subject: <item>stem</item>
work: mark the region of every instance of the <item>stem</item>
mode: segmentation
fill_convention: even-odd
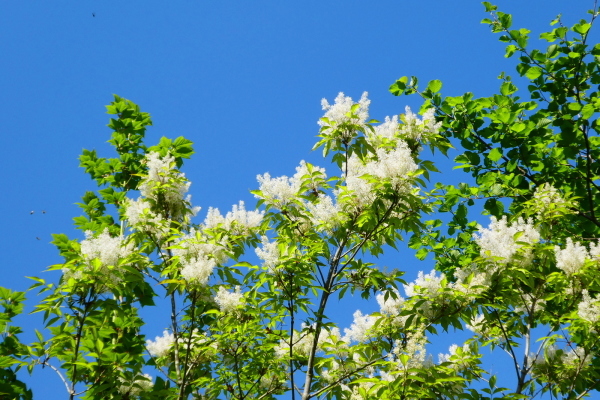
[[[290,308],[290,340],[289,353],[290,359],[289,363],[290,379],[292,388],[295,386],[294,380],[293,357],[293,339],[295,319],[294,306],[293,301],[293,297],[290,297],[289,310]],[[292,400],[295,400],[295,391],[292,389],[291,394],[292,392]]]
[[[195,292],[192,292],[191,312],[190,321],[190,327],[189,334],[186,347],[186,351],[184,363],[182,370],[183,370],[183,375],[181,381],[179,395],[179,399],[184,399],[184,393],[186,385],[186,381],[188,370],[189,372],[188,366],[190,355],[190,350],[193,334],[193,329],[195,317],[195,309],[196,299]]]
[[[313,371],[319,336],[321,331],[324,314],[328,299],[331,293],[336,274],[336,270],[342,255],[343,250],[347,242],[347,238],[344,238],[338,247],[334,256],[331,261],[327,279],[322,292],[318,310],[316,315],[315,332],[313,342],[310,351],[309,356],[302,400],[307,400],[311,398],[310,389],[313,377],[314,371]]]
[[[175,369],[177,379],[177,383],[181,385],[182,384],[181,380],[180,371],[180,364],[178,344],[179,343],[178,336],[177,317],[177,313],[175,297],[175,293],[171,293],[170,297],[171,299],[171,320],[174,338],[174,347]]]
[[[78,356],[85,320],[93,299],[95,295],[94,292],[94,288],[92,287],[89,292],[90,301],[84,300],[85,307],[81,316],[76,336],[76,342],[74,351],[72,364],[73,364],[72,380],[71,387],[69,391],[69,400],[73,400],[76,393],[75,389],[75,385],[77,381],[76,375],[77,373],[77,362]]]
[[[51,368],[52,370],[56,372],[65,386],[67,391],[71,396],[75,394],[74,393],[70,387],[67,381],[60,371],[60,370],[55,367],[49,363],[47,357],[43,362],[39,363],[43,366],[47,366]]]

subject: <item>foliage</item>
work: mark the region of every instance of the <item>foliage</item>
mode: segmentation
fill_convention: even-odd
[[[561,25],[541,37],[552,43],[545,52],[527,49],[528,30],[511,30],[511,16],[484,2],[492,18],[485,20],[507,45],[506,56],[521,55],[517,70],[528,85],[529,99],[520,101],[515,83],[503,73],[499,94],[477,100],[470,93],[457,97],[442,97],[440,81],[432,81],[420,92],[416,78],[400,78],[390,89],[396,95],[418,93],[425,99],[420,118],[410,111],[380,123],[369,119],[366,93],[357,103],[340,93],[333,105],[324,100],[317,145],[334,173],[302,161],[291,178],[258,175],[257,210],[248,210],[242,201],[225,215],[210,207],[203,223],[193,222],[199,210],[186,195],[190,183],[180,169],[193,152],[191,141],[181,137],[147,148],[143,138],[151,117],[130,101],[116,96],[108,108],[116,158],[106,159],[86,149],[79,161],[100,189],[85,193],[75,225],[86,235],[82,241],[55,234],[54,243],[66,261],[49,269],[62,272],[58,284],[35,278],[34,288],[46,297],[36,306],[46,322],[35,343],[21,344],[11,318],[21,312],[24,294],[1,288],[0,392],[9,398],[28,399],[32,394],[18,378],[19,368],[51,367],[64,384],[68,398],[102,399],[273,399],[283,395],[293,399],[535,398],[547,395],[578,399],[597,389],[600,345],[596,331],[600,327],[598,218],[598,126],[597,121],[600,45],[590,47],[587,37],[598,12],[570,28]],[[420,259],[433,252],[437,270],[406,283],[401,270],[386,271],[375,263],[376,257],[397,247],[406,235]],[[424,147],[445,154],[452,144],[465,150],[456,160],[477,184],[427,186],[436,165],[425,157]],[[380,312],[369,315],[354,313],[354,323],[343,333],[331,310],[331,301],[350,293],[378,301]],[[168,329],[154,340],[145,337],[146,326],[138,311],[161,302],[169,306]],[[441,331],[472,330],[473,336],[434,361],[425,348]],[[508,354],[515,376],[498,379],[484,364],[482,349],[498,347]],[[468,210],[482,199],[492,221],[487,229],[468,218]],[[451,213],[450,222],[444,225],[444,213]],[[429,213],[440,218],[424,222]]]

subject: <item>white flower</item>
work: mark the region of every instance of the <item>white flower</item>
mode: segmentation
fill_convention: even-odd
[[[315,326],[314,324],[310,326],[302,323],[300,332],[293,330],[292,347],[294,355],[308,356],[309,355],[313,345],[315,336],[314,332]],[[290,353],[290,343],[289,339],[281,339],[279,345],[274,349],[277,358],[282,358],[289,357]],[[317,348],[320,349],[326,340],[322,331],[317,344]]]
[[[303,159],[296,168],[296,172],[291,180],[298,188],[304,186],[305,191],[314,192],[318,190],[321,186],[320,182],[326,180],[327,177],[325,169],[317,166],[309,166]]]
[[[352,154],[347,163],[344,163],[343,170],[348,172],[344,176],[346,185],[338,195],[344,203],[344,205],[348,204],[359,210],[370,205],[375,200],[372,185],[362,177],[368,173],[363,162],[354,154]],[[347,192],[350,196],[342,196]]]
[[[592,260],[596,261],[600,260],[600,246],[598,243],[590,242],[590,251],[589,249],[590,256]]]
[[[485,330],[485,315],[483,314],[479,314],[471,319],[470,324],[466,324],[466,328],[477,334],[483,334]]]
[[[456,354],[458,347],[456,344],[452,344],[449,348],[449,353],[445,354],[441,353],[438,354],[439,363],[450,362],[450,358]]]
[[[208,229],[216,228],[220,223],[225,230],[231,231],[235,234],[246,234],[251,229],[259,226],[264,215],[264,212],[258,211],[246,211],[244,202],[240,201],[238,205],[233,205],[232,211],[228,212],[224,218],[221,214],[218,209],[210,207],[206,218],[204,221],[204,227]]]
[[[318,230],[325,230],[330,232],[341,225],[343,216],[340,212],[338,204],[334,204],[333,200],[330,196],[324,195],[320,195],[317,202],[306,202],[306,206],[310,214],[310,221],[316,226]]]
[[[534,366],[542,366],[549,363],[553,362],[556,356],[557,352],[557,348],[555,344],[550,344],[552,345],[547,345],[543,346],[543,353],[540,354],[538,353],[528,356],[530,363]]]
[[[430,274],[425,275],[421,270],[415,282],[404,285],[404,289],[408,297],[419,295],[428,298],[428,301],[422,302],[419,307],[423,315],[430,318],[434,316],[437,310],[431,306],[436,299],[438,297],[443,295],[443,290],[442,283],[445,279],[445,275],[437,276],[435,271],[431,271]]]
[[[363,315],[359,309],[353,314],[354,320],[350,328],[344,330],[345,335],[344,340],[348,342],[352,341],[363,342],[367,341],[372,335],[371,329],[376,321],[376,317],[369,315]]]
[[[268,172],[263,175],[258,175],[257,179],[259,183],[259,189],[262,193],[262,196],[255,195],[255,197],[263,199],[265,203],[273,206],[282,207],[289,204],[292,200],[296,198],[300,187],[300,182],[294,181],[290,178],[286,176],[282,176],[277,178],[272,178]]]
[[[340,368],[340,366],[338,362],[334,360],[332,362],[331,368],[328,370],[324,370],[321,372],[321,376],[326,382],[331,383],[332,383],[338,379],[337,375]]]
[[[144,198],[141,197],[136,200],[127,199],[125,211],[125,215],[130,225],[135,227],[140,230],[149,232],[155,235],[159,238],[161,238],[168,234],[170,228],[164,223],[164,219],[161,214],[156,214],[151,211],[151,204]]]
[[[261,223],[264,215],[264,211],[246,211],[244,202],[240,201],[238,205],[233,205],[232,209],[225,217],[225,223],[226,229],[234,229],[234,233],[243,233],[252,228],[258,227]]]
[[[584,265],[586,260],[589,256],[587,249],[578,242],[574,244],[571,238],[567,238],[567,243],[565,249],[560,249],[560,246],[555,246],[556,264],[557,268],[563,270],[568,275],[576,274]]]
[[[326,350],[335,350],[337,355],[343,357],[347,356],[349,340],[342,335],[338,327],[334,327],[328,330],[324,328],[321,330],[320,337],[318,343],[319,349]]]
[[[214,299],[222,313],[229,313],[235,311],[243,304],[243,294],[240,286],[236,286],[235,291],[231,293],[222,286],[220,286],[218,291]]]
[[[383,293],[377,295],[376,299],[380,307],[380,313],[385,314],[391,316],[397,316],[400,312],[403,306],[404,300],[396,290],[394,290],[396,297],[396,299],[389,294],[387,300]]]
[[[256,255],[263,261],[263,267],[267,268],[270,272],[274,272],[276,267],[280,264],[280,253],[278,247],[277,242],[269,242],[269,240],[266,236],[262,236],[261,239],[262,244],[262,248],[256,248],[255,251]]]
[[[270,174],[258,175],[257,178],[261,195],[254,196],[264,200],[266,204],[272,205],[280,208],[291,203],[300,193],[303,182],[306,183],[304,189],[311,191],[317,190],[319,186],[319,180],[313,179],[318,176],[322,181],[326,179],[325,169],[316,166],[312,166],[312,171],[315,177],[312,176],[306,163],[303,159],[296,169],[296,173],[291,177],[283,176],[276,178],[271,178]],[[309,176],[308,179],[303,177]]]
[[[398,120],[398,116],[393,116],[390,120],[390,116],[386,116],[384,122],[374,127],[374,133],[368,132],[367,134],[368,142],[375,147],[379,146],[382,143],[383,139],[391,140],[395,140],[398,132],[399,124]]]
[[[199,255],[197,258],[183,259],[181,261],[182,268],[181,273],[182,277],[189,283],[196,283],[202,285],[206,284],[213,270],[216,266],[216,262],[215,260],[204,255]]]
[[[433,364],[430,356],[428,358],[425,347],[427,340],[421,328],[408,336],[408,340],[403,344],[400,340],[396,340],[390,354],[388,354],[388,358],[393,359],[397,359],[400,354],[405,354],[410,357],[406,366],[407,369],[428,367]],[[397,368],[401,369],[405,368],[399,360],[397,363]]]
[[[597,298],[592,298],[585,288],[583,291],[583,297],[582,301],[578,305],[578,313],[579,317],[593,324],[599,323],[600,319],[600,303]]]
[[[137,376],[133,382],[129,383],[124,382],[121,378],[120,380],[123,384],[119,386],[118,392],[122,394],[127,394],[130,396],[137,397],[143,392],[152,390],[153,384],[152,378],[149,374],[145,374],[142,376]]]
[[[397,190],[406,190],[408,174],[417,170],[418,168],[413,159],[410,150],[405,141],[398,141],[396,148],[388,152],[381,148],[376,150],[377,160],[366,163],[366,172],[372,176],[384,180],[389,180],[393,187]]]
[[[189,233],[181,237],[176,240],[176,245],[172,247],[173,254],[185,259],[187,263],[191,262],[195,259],[211,258],[218,264],[224,264],[229,260],[229,256],[227,252],[227,248],[229,237],[227,236],[220,237],[217,243],[212,242],[208,236],[204,232],[191,229]]]
[[[85,233],[86,239],[81,242],[81,252],[85,259],[90,261],[96,258],[100,260],[103,266],[113,266],[117,264],[119,259],[127,257],[133,252],[133,244],[125,245],[123,236],[115,237],[110,236],[107,228],[95,238],[92,231],[87,231]]]
[[[581,347],[570,348],[570,351],[563,353],[561,362],[564,364],[572,364],[579,365],[583,366],[588,364],[591,360],[592,356],[589,352],[587,355],[585,349]]]
[[[419,142],[423,136],[427,137],[438,132],[441,127],[442,123],[435,121],[435,110],[431,107],[423,114],[423,118],[420,120],[417,115],[412,112],[410,108],[407,105],[403,119],[404,124],[400,125],[400,133],[407,138]]]
[[[168,354],[169,351],[175,341],[174,335],[165,330],[163,333],[163,336],[157,336],[154,341],[148,340],[146,342],[146,347],[151,356],[156,357],[162,357]]]
[[[441,282],[445,279],[445,275],[437,276],[435,270],[432,270],[428,275],[424,275],[423,271],[419,271],[416,281],[403,286],[407,295],[407,296],[411,297],[417,294],[423,295],[431,298],[435,298],[439,293],[442,289]]]
[[[110,286],[120,283],[121,279],[116,269],[111,268],[118,265],[119,260],[127,257],[133,253],[133,243],[125,244],[125,240],[122,236],[114,237],[110,236],[108,228],[94,238],[92,231],[85,231],[86,239],[81,242],[80,247],[81,254],[87,265],[82,265],[75,269],[67,268],[62,268],[63,276],[63,282],[67,282],[71,279],[80,280],[83,276],[84,272],[93,270],[95,275],[94,278],[99,284],[94,286],[100,292],[106,292],[110,290]],[[99,260],[100,264],[99,268],[93,264],[93,260]]]
[[[481,248],[481,256],[505,264],[512,261],[513,258],[522,245],[516,242],[523,242],[531,245],[539,241],[540,235],[533,225],[532,221],[526,222],[521,218],[509,225],[505,216],[498,220],[492,215],[490,226],[486,229],[479,226],[479,235],[474,235],[476,241]],[[526,260],[531,255],[530,250],[525,253]],[[520,232],[523,234],[515,241],[515,235]],[[495,259],[500,257],[500,261]]]
[[[161,158],[160,154],[156,152],[151,152],[145,155],[146,163],[148,167],[148,173],[142,180],[139,186],[139,190],[143,197],[158,200],[160,192],[162,198],[169,207],[170,216],[174,218],[179,217],[182,213],[186,203],[191,203],[191,196],[184,197],[191,183],[186,179],[184,174],[177,171],[175,164],[175,159],[171,154]],[[194,208],[189,211],[193,214],[197,213],[198,208]]]
[[[533,197],[538,210],[538,215],[551,210],[555,210],[558,208],[568,208],[570,205],[561,195],[559,191],[550,184],[549,183],[545,183],[537,187]]]
[[[457,281],[451,286],[458,291],[468,295],[476,295],[481,293],[489,287],[491,283],[491,278],[493,274],[497,269],[497,267],[488,267],[482,271],[478,267],[474,264],[465,268],[457,268],[454,273]],[[466,282],[471,276],[469,284]]]
[[[370,102],[368,98],[368,93],[364,92],[359,102],[359,106],[355,113],[358,117],[358,120],[351,120],[347,115],[351,110],[351,109],[354,104],[352,98],[345,96],[341,91],[336,98],[334,104],[330,105],[326,99],[321,99],[322,109],[326,111],[322,119],[317,122],[322,128],[323,126],[322,133],[329,135],[333,133],[337,126],[349,123],[360,125],[364,125],[368,118],[368,110]],[[347,131],[341,133],[345,140],[353,137],[356,133]]]

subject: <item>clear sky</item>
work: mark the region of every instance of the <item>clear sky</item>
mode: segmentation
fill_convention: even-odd
[[[256,175],[268,172],[273,176],[292,174],[301,159],[323,166],[319,153],[310,151],[318,131],[317,120],[324,114],[319,103],[324,96],[332,102],[340,91],[356,99],[367,90],[371,99],[371,117],[378,119],[403,112],[407,104],[416,111],[421,101],[416,97],[392,97],[387,88],[402,75],[417,75],[423,84],[432,79],[442,79],[444,95],[459,95],[469,90],[480,96],[493,94],[499,84],[496,78],[502,70],[514,75],[515,60],[502,58],[504,45],[479,21],[487,16],[481,3],[472,0],[270,1],[215,0],[177,1],[4,1],[0,2],[0,116],[0,137],[3,148],[4,194],[0,200],[2,220],[0,263],[2,270],[0,285],[23,291],[32,283],[23,276],[39,276],[51,280],[58,276],[41,272],[49,265],[62,262],[50,241],[52,232],[80,238],[70,219],[81,214],[76,204],[86,190],[97,189],[77,163],[82,149],[97,149],[101,156],[112,157],[104,105],[111,101],[113,93],[134,101],[152,115],[154,126],[147,130],[147,145],[155,144],[162,135],[172,138],[182,135],[195,142],[196,153],[183,169],[191,181],[194,203],[203,207],[200,220],[210,205],[225,211],[241,199],[251,206],[255,201],[248,191],[257,188]],[[530,28],[535,39],[560,12],[568,25],[588,16],[584,12],[593,6],[593,0],[496,1],[501,10],[514,14],[514,26]],[[34,382],[38,398],[65,399],[63,390],[51,373],[42,372]],[[457,181],[468,179],[452,169],[452,163],[439,158],[444,174],[436,180]],[[419,268],[428,271],[432,266],[412,263],[407,278],[413,280]],[[412,258],[406,249],[396,258]]]

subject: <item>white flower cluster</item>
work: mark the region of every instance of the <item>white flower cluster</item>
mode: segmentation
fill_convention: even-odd
[[[426,137],[435,134],[437,134],[441,127],[442,123],[435,120],[435,112],[434,108],[429,108],[423,115],[422,119],[419,119],[419,117],[411,111],[410,107],[406,106],[405,113],[402,118],[404,123],[400,127],[400,131],[401,135],[409,139],[419,142],[422,137]]]
[[[578,305],[578,313],[579,317],[593,324],[597,324],[600,320],[600,303],[599,299],[591,297],[588,292],[584,288],[582,301]]]
[[[475,234],[474,237],[477,243],[481,248],[481,256],[499,263],[504,264],[511,262],[516,254],[524,246],[518,242],[532,245],[540,240],[540,235],[533,225],[533,221],[525,221],[521,218],[509,225],[505,215],[499,221],[492,215],[490,226],[486,229],[478,225],[479,235]],[[524,259],[527,260],[531,254],[530,250],[525,250]],[[515,240],[516,233],[521,233],[517,240]]]
[[[141,197],[136,200],[127,199],[125,210],[125,215],[130,225],[135,227],[139,230],[154,234],[156,237],[161,238],[167,235],[169,231],[169,227],[161,214],[155,214],[151,209],[151,204],[144,198]]]
[[[470,324],[466,324],[466,328],[477,334],[481,335],[485,334],[486,328],[485,314],[479,314],[478,315],[471,318]]]
[[[574,364],[580,366],[584,366],[591,362],[592,354],[590,353],[586,353],[585,349],[581,347],[574,347],[567,352],[563,353],[561,362],[564,364]]]
[[[435,314],[436,309],[432,307],[434,301],[444,295],[444,288],[442,284],[445,279],[445,275],[437,276],[436,271],[432,270],[429,274],[425,275],[423,271],[419,271],[417,279],[409,284],[403,285],[406,295],[410,297],[417,295],[427,298],[427,300],[420,305],[420,311],[427,317],[431,317]]]
[[[363,178],[367,173],[364,163],[354,153],[343,166],[343,168],[346,172],[344,177],[346,184],[345,189],[351,196],[350,202],[346,200],[343,202],[346,204],[350,203],[356,208],[359,210],[371,204],[375,199],[375,195],[373,191],[372,186],[367,180]]]
[[[363,315],[359,309],[353,315],[354,319],[350,329],[346,328],[344,331],[345,335],[344,337],[346,341],[364,342],[371,338],[373,334],[371,330],[377,319],[376,317],[369,315]]]
[[[177,171],[175,164],[175,159],[171,154],[161,158],[160,154],[156,152],[149,152],[145,158],[148,169],[148,173],[141,181],[139,188],[142,197],[158,200],[158,193],[161,193],[164,200],[169,207],[170,217],[175,218],[181,216],[186,202],[191,204],[191,196],[185,197],[191,183],[186,179],[184,174]],[[199,210],[199,208],[194,208],[190,211],[194,216]]]
[[[129,256],[133,251],[133,244],[124,245],[124,239],[122,236],[116,237],[109,236],[108,228],[95,237],[92,231],[86,231],[85,233],[86,239],[81,242],[81,252],[85,259],[89,261],[98,258],[103,266],[112,266],[116,265],[119,259]]]
[[[345,357],[347,356],[349,348],[350,340],[348,337],[344,337],[341,333],[339,328],[334,327],[327,330],[323,329],[320,334],[318,345],[319,349],[326,350],[334,350],[338,356]]]
[[[227,290],[221,285],[214,299],[218,306],[221,312],[225,313],[229,313],[234,312],[243,304],[243,294],[240,286],[236,286],[235,291],[231,292]]]
[[[544,356],[540,354],[529,357],[533,360],[534,369],[533,372],[535,376],[539,368],[548,365],[555,366],[559,364],[581,367],[587,366],[592,360],[592,353],[586,353],[584,348],[576,346],[567,350],[559,351],[555,345],[546,347]]]
[[[133,382],[128,383],[120,379],[123,384],[119,386],[118,390],[120,394],[125,394],[130,396],[126,398],[138,397],[142,392],[146,392],[152,390],[153,384],[152,378],[149,374],[144,374],[144,375],[136,377]]]
[[[428,297],[435,298],[439,293],[442,288],[441,282],[445,279],[445,275],[437,276],[436,270],[432,270],[428,275],[424,275],[423,271],[419,271],[417,279],[413,282],[406,285],[404,285],[404,289],[407,295],[407,296],[411,297],[417,294],[423,295]]]
[[[196,283],[202,285],[206,285],[214,269],[217,265],[215,259],[203,254],[199,254],[197,257],[186,259],[182,259],[181,262],[182,267],[181,272],[182,277],[189,283]]]
[[[146,342],[146,347],[150,355],[154,357],[162,357],[167,355],[175,341],[174,335],[165,330],[162,336],[157,336],[154,341],[148,340]]]
[[[353,99],[340,92],[336,98],[334,104],[330,105],[326,99],[321,100],[322,108],[326,111],[322,119],[317,122],[323,128],[322,131],[325,134],[330,135],[335,131],[338,126],[350,123],[361,126],[364,125],[368,118],[368,111],[370,103],[367,92],[363,93],[358,104],[358,109],[354,112],[358,116],[358,120],[349,118],[349,114],[354,104]],[[354,136],[357,132],[343,131],[341,133],[343,138],[348,139]]]
[[[398,141],[395,149],[390,151],[380,148],[376,150],[377,160],[366,163],[366,173],[381,180],[389,180],[394,189],[398,191],[405,191],[407,187],[407,175],[419,169],[411,156],[411,152],[405,141]]]
[[[465,268],[457,268],[454,273],[456,280],[456,282],[450,286],[460,292],[469,295],[477,295],[483,292],[490,286],[493,273],[497,270],[497,267],[488,267],[482,270],[476,265],[474,264]]]
[[[402,310],[405,300],[398,292],[398,291],[394,289],[394,292],[397,298],[393,298],[390,294],[386,301],[385,296],[382,292],[375,297],[379,305],[380,309],[380,313],[385,316],[391,317],[390,322],[393,326],[404,327],[405,323],[409,316],[401,316],[399,315]]]
[[[452,344],[449,348],[449,353],[443,354],[445,353],[439,353],[438,356],[439,363],[451,362],[451,357],[456,355],[458,349],[458,345],[454,344]]]
[[[314,342],[315,335],[314,331],[315,325],[310,326],[304,323],[302,323],[300,332],[295,331],[292,340],[292,347],[294,355],[309,356],[311,350]],[[332,341],[336,336],[339,338],[339,329],[328,333],[323,330],[321,331],[317,345],[317,350],[320,350],[331,345]],[[279,345],[275,347],[275,354],[277,358],[284,358],[289,357],[290,351],[290,341],[281,338]]]
[[[407,193],[411,187],[408,175],[418,169],[418,167],[412,158],[410,150],[404,141],[399,140],[394,149],[388,150],[382,148],[376,149],[376,158],[369,160],[364,164],[354,153],[342,167],[346,171],[344,176],[346,184],[344,193],[350,194],[350,198],[344,196],[343,204],[348,204],[353,206],[359,210],[371,204],[375,200],[375,196],[373,184],[367,180],[368,176],[375,178],[377,182],[389,182],[397,193]]]
[[[204,228],[211,229],[221,225],[226,230],[234,234],[244,234],[248,233],[250,229],[257,227],[261,224],[264,213],[263,211],[246,211],[244,202],[240,201],[238,205],[233,205],[232,211],[228,212],[225,217],[222,216],[217,208],[209,208],[207,216],[204,221]]]
[[[172,247],[173,255],[178,256],[182,268],[181,273],[184,279],[190,283],[196,283],[202,285],[206,284],[215,267],[219,264],[224,264],[229,258],[226,249],[228,238],[227,236],[221,238],[221,243],[213,243],[209,239],[203,232],[192,229],[189,234],[183,236],[177,240],[175,246]]]
[[[538,211],[538,216],[552,210],[556,210],[562,208],[567,208],[570,206],[569,202],[565,200],[555,187],[548,183],[544,183],[536,188],[533,198]]]
[[[433,363],[432,357],[427,354],[425,347],[427,340],[422,328],[411,333],[405,343],[399,340],[395,340],[393,348],[388,357],[391,361],[396,359],[396,369],[401,370],[415,368],[425,368],[430,367]],[[410,357],[405,367],[400,361],[398,356],[404,353]],[[388,374],[382,374],[382,378],[389,380],[394,375]]]
[[[104,283],[110,282],[114,284],[119,282],[120,278],[108,267],[116,266],[119,260],[127,257],[133,253],[133,243],[125,244],[125,240],[122,236],[116,237],[109,236],[108,228],[94,238],[93,231],[85,231],[86,239],[80,243],[80,250],[81,254],[88,265],[83,268],[88,271],[91,267],[91,262],[96,259],[100,260],[101,266],[98,272],[102,275],[98,277]],[[68,268],[63,268],[64,279],[67,281],[72,278],[76,280],[82,277],[82,270],[76,270]],[[97,288],[102,291],[108,290],[107,285],[101,285]]]
[[[378,125],[374,126],[374,132],[367,132],[367,138],[370,144],[375,147],[379,147],[383,142],[384,140],[391,141],[395,142],[397,139],[397,135],[399,131],[399,125],[398,116],[394,116],[391,118],[388,116],[386,116],[384,122]]]
[[[318,201],[319,202],[306,202],[306,206],[310,214],[310,220],[318,230],[324,230],[330,232],[332,231],[343,223],[344,214],[339,212],[341,211],[339,203],[335,202],[329,195],[320,195]]]
[[[263,195],[255,195],[255,197],[264,200],[266,204],[281,208],[289,204],[296,199],[302,188],[312,191],[317,190],[319,186],[318,180],[313,180],[306,163],[303,159],[296,169],[296,173],[291,177],[283,176],[276,178],[271,178],[269,173],[256,176],[259,183],[259,189]],[[326,179],[325,169],[313,165],[312,170],[322,180]]]
[[[376,299],[380,307],[380,313],[391,316],[397,316],[402,309],[404,302],[404,298],[399,294],[397,290],[394,290],[395,298],[389,294],[387,300],[386,297],[383,293],[377,294]]]
[[[222,237],[218,243],[213,242],[203,231],[199,230],[191,229],[189,233],[179,238],[176,242],[176,245],[172,249],[174,255],[185,258],[197,258],[203,256],[213,258],[219,264],[224,264],[230,259],[226,251],[229,238],[226,236]]]
[[[255,251],[256,255],[263,261],[263,267],[267,268],[270,272],[274,273],[276,268],[280,263],[280,259],[281,255],[278,247],[277,242],[270,242],[266,236],[262,236],[261,239],[262,244],[262,248],[256,248]]]
[[[562,249],[558,246],[555,246],[556,266],[568,275],[572,275],[580,271],[580,270],[585,264],[586,260],[591,258],[594,256],[589,253],[587,249],[578,242],[574,244],[571,238],[567,238],[566,248]],[[598,248],[592,244],[591,248],[593,252],[596,253]]]

